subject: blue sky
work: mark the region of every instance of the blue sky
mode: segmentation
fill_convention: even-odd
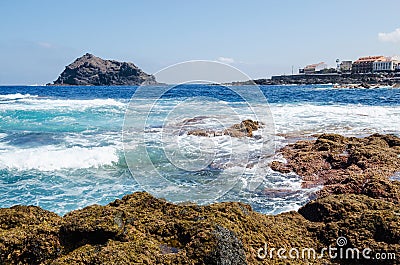
[[[353,0],[317,1],[312,0],[250,1],[136,1],[121,0],[109,1],[71,0],[67,1],[1,0],[0,8],[0,84],[43,84],[55,80],[67,64],[88,51],[103,58],[131,61],[149,73],[153,73],[169,65],[183,61],[199,59],[206,60],[222,60],[240,69],[253,78],[263,78],[278,74],[290,74],[293,65],[295,70],[307,64],[323,61],[333,66],[336,58],[353,60],[365,55],[400,55],[400,29],[400,21],[399,17],[400,1],[396,0],[364,1]]]

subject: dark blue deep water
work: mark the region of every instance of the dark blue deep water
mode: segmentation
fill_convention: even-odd
[[[391,88],[365,89],[335,89],[330,85],[308,85],[304,86],[258,86],[267,98],[269,103],[312,103],[325,105],[328,104],[359,104],[377,106],[391,106],[400,104],[400,90]],[[124,86],[114,87],[100,86],[96,87],[56,86],[0,86],[0,95],[11,94],[23,94],[37,95],[40,97],[49,97],[61,99],[105,99],[109,98],[118,99],[130,99],[133,95],[137,87],[128,87]],[[203,96],[220,97],[225,100],[237,100],[238,96],[229,89],[218,86],[194,85],[186,85],[171,89],[171,93],[167,93],[166,97],[184,97]],[[249,86],[250,90],[255,87]]]

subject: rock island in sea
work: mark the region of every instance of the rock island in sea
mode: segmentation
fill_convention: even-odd
[[[157,84],[155,77],[144,72],[134,64],[129,62],[121,62],[113,60],[105,60],[86,52],[86,54],[78,58],[72,63],[65,67],[65,69],[53,84],[47,84],[50,85],[64,85],[68,86],[72,85],[83,86],[91,85],[92,86],[119,86],[140,85],[143,83],[151,85],[152,84]]]

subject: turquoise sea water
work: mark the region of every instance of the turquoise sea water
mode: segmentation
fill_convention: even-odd
[[[60,214],[95,203],[104,204],[122,196],[143,189],[136,180],[148,171],[146,165],[138,163],[133,171],[129,169],[125,159],[122,136],[125,111],[137,87],[12,87],[2,86],[0,93],[0,207],[9,207],[16,204],[36,205]],[[197,85],[187,85],[171,91],[158,100],[151,114],[140,112],[148,98],[137,99],[131,108],[136,118],[147,117],[147,126],[143,132],[152,145],[149,151],[152,162],[163,175],[180,185],[198,185],[222,173],[243,175],[238,184],[217,200],[222,201],[231,200],[249,203],[258,211],[265,213],[277,213],[298,208],[311,198],[318,187],[311,189],[302,189],[299,177],[293,174],[280,174],[270,170],[267,162],[278,157],[271,157],[255,148],[246,159],[240,159],[244,148],[249,145],[246,139],[232,139],[228,136],[217,137],[211,142],[199,142],[199,138],[189,136],[184,132],[176,135],[179,145],[160,146],[160,136],[165,130],[165,121],[171,111],[179,107],[183,117],[197,117],[196,125],[213,130],[218,130],[221,123],[233,124],[234,120],[228,115],[223,115],[223,105],[234,105],[238,115],[244,118],[248,115],[241,99],[235,93],[217,86]],[[311,138],[315,133],[334,132],[350,135],[362,136],[377,132],[400,135],[400,90],[391,88],[369,89],[337,89],[325,86],[265,86],[260,88],[270,104],[255,101],[250,104],[253,108],[269,109],[273,119],[276,149],[299,138]],[[194,166],[193,170],[183,170],[171,165],[168,154],[185,147],[195,160],[198,150],[192,146],[202,147],[207,144],[215,145],[213,159],[197,171],[196,160],[187,166]],[[198,97],[214,98],[216,101],[186,101]],[[180,194],[170,200],[181,201]],[[173,116],[178,125],[180,116]],[[257,183],[256,187],[251,188],[251,183]],[[256,140],[251,144],[258,146]],[[166,190],[170,187],[158,187]],[[182,105],[183,101],[191,104]]]

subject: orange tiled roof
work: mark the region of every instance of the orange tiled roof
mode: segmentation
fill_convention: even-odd
[[[368,56],[366,57],[361,57],[356,61],[353,63],[371,62],[378,61],[384,61],[385,59],[385,57],[383,56]]]
[[[319,63],[313,64],[305,66],[304,70],[305,69],[311,69],[315,68],[320,65],[323,65],[324,63],[325,62],[321,62]]]

